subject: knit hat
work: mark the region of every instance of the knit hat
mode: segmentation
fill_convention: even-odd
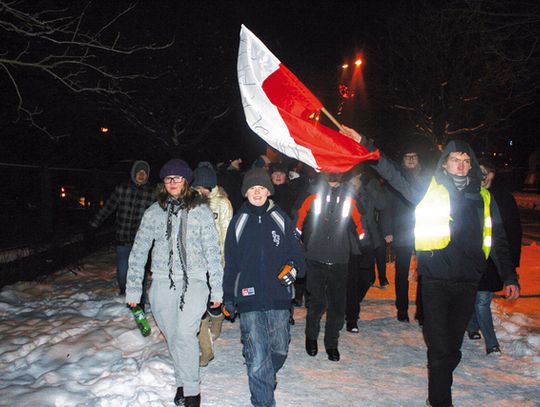
[[[140,161],[135,161],[131,169],[131,177],[134,182],[135,182],[136,175],[140,170],[144,170],[149,178],[150,172],[150,168],[149,164],[145,161],[139,160]]]
[[[264,154],[259,156],[253,161],[251,169],[252,168],[263,168],[271,163],[269,158],[265,155]]]
[[[262,186],[266,188],[270,191],[270,195],[274,195],[274,187],[267,172],[264,168],[251,168],[244,176],[242,186],[241,188],[242,196],[246,195],[247,190],[254,186]]]
[[[288,170],[286,165],[282,163],[272,163],[270,166],[269,173],[271,174],[275,172],[281,172],[287,175],[288,174]]]
[[[196,187],[200,186],[211,190],[216,186],[217,182],[217,177],[215,172],[211,163],[205,161],[199,163],[197,168],[193,171],[193,178],[192,187]]]
[[[187,163],[183,160],[179,159],[171,159],[163,165],[159,173],[160,179],[164,180],[163,179],[168,176],[174,176],[172,175],[180,176],[184,177],[189,184],[193,177],[193,173],[191,169]]]

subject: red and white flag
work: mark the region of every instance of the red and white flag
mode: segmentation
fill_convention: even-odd
[[[286,68],[250,30],[242,25],[240,33],[240,42],[238,58],[238,77],[244,111],[249,127],[270,145],[282,153],[305,163],[319,171],[332,172],[345,172],[360,162],[379,158],[379,151],[370,152],[353,140],[321,124],[315,120],[323,106],[320,102],[291,71]]]

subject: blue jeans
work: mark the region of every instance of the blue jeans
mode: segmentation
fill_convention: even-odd
[[[127,276],[128,268],[128,262],[130,253],[132,248],[132,244],[124,244],[122,245],[117,245],[116,248],[117,280],[119,290],[121,295],[125,294]],[[148,271],[146,266],[145,268],[145,272],[142,285],[143,285],[142,294],[140,303],[143,307],[146,302],[146,287]]]
[[[481,331],[485,341],[486,349],[491,348],[495,346],[499,346],[496,336],[494,328],[491,310],[491,304],[493,296],[493,292],[489,291],[477,291],[476,297],[474,311],[467,327],[467,332],[476,332]]]
[[[128,262],[130,253],[132,246],[131,244],[125,244],[116,246],[116,255],[117,275],[117,279],[118,287],[121,293],[125,292],[128,267]]]
[[[255,311],[242,313],[240,317],[241,338],[243,345],[243,355],[246,362],[252,406],[265,407],[275,407],[274,391],[276,384],[276,374],[286,361],[290,339],[289,326],[290,309],[284,310]]]

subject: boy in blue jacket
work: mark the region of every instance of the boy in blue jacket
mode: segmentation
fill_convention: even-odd
[[[291,302],[294,297],[293,283],[296,277],[302,277],[304,273],[304,254],[301,246],[294,234],[294,226],[289,217],[268,198],[275,191],[266,170],[259,168],[254,168],[245,174],[241,191],[247,200],[232,220],[229,226],[225,243],[225,267],[223,284],[225,309],[233,318],[237,310],[240,315],[241,338],[243,345],[243,354],[246,361],[252,406],[275,406],[274,391],[276,384],[276,375],[286,360],[290,340],[289,321]],[[281,272],[288,264],[294,267],[287,267]]]

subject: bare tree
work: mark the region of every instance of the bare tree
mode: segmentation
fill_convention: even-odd
[[[47,129],[42,115],[43,109],[35,100],[36,87],[43,87],[45,82],[77,94],[84,94],[99,97],[129,97],[135,90],[134,84],[136,80],[156,77],[147,73],[125,69],[126,65],[119,62],[142,52],[167,48],[171,43],[159,44],[153,43],[133,44],[131,39],[122,35],[118,28],[119,21],[135,9],[134,3],[121,10],[112,12],[108,19],[103,19],[103,6],[98,10],[92,10],[92,3],[88,1],[83,3],[82,9],[76,9],[77,3],[66,2],[67,7],[60,9],[42,7],[45,2],[40,2],[38,6],[32,1],[14,1],[0,0],[0,34],[2,38],[0,49],[0,81],[4,90],[3,97],[12,99],[15,106],[15,121],[24,120],[53,139],[62,137]]]
[[[538,66],[538,48],[540,15],[538,3],[525,0],[453,0],[444,2],[443,6],[434,6],[432,2],[420,0],[408,3],[388,20],[388,35],[379,42],[379,46],[374,55],[378,61],[377,67],[381,74],[382,86],[371,88],[372,95],[381,103],[408,120],[415,133],[427,138],[434,144],[443,144],[449,138],[459,136],[471,138],[478,135],[485,135],[497,129],[504,128],[517,113],[533,104],[539,87],[537,72]]]

